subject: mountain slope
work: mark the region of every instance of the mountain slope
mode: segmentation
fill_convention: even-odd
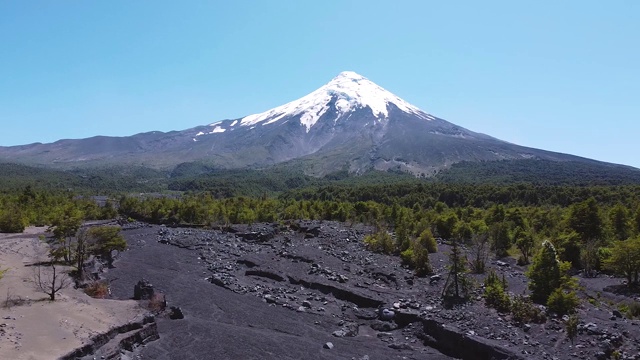
[[[324,86],[299,99],[265,112],[180,131],[143,133],[127,137],[98,137],[76,140],[61,140],[51,144],[35,144],[11,147],[0,147],[0,160],[65,168],[123,165],[139,165],[171,170],[180,163],[198,161],[214,168],[261,168],[291,162],[301,163],[309,174],[322,175],[344,169],[354,173],[362,173],[371,169],[386,170],[399,170],[422,176],[431,176],[460,162],[530,159],[593,164],[598,167],[599,162],[574,156],[518,146],[484,134],[476,133],[424,112],[367,79],[353,72],[343,72]]]

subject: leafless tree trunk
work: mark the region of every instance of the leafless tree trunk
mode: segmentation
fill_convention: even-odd
[[[87,231],[84,227],[78,230],[76,237],[76,245],[75,252],[77,271],[77,278],[81,281],[83,280],[84,262],[86,261],[88,253],[88,238]]]
[[[480,274],[485,272],[486,263],[488,259],[490,248],[489,239],[487,234],[474,234],[472,237],[472,257],[471,266],[474,273]]]
[[[37,290],[48,295],[51,301],[55,301],[56,294],[71,285],[72,279],[65,273],[60,271],[52,261],[49,267],[44,267],[40,265],[37,265],[34,270],[33,282]]]

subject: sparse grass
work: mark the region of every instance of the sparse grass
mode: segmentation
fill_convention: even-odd
[[[6,309],[11,309],[12,307],[19,306],[23,305],[29,302],[28,300],[21,297],[13,294],[13,289],[11,288],[10,287],[7,291],[5,300],[2,303],[2,307]]]

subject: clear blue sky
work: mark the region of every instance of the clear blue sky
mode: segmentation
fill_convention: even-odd
[[[640,167],[640,1],[424,1],[327,0],[253,1],[38,1],[2,0],[0,10],[0,146],[102,135],[125,135],[154,130],[179,130],[263,111],[305,95],[345,70],[354,70],[424,110],[461,126],[519,144]]]

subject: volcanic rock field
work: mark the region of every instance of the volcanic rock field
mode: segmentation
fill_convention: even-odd
[[[125,224],[122,229],[130,247],[103,276],[110,281],[113,298],[131,299],[135,285],[143,279],[166,297],[167,306],[179,307],[185,318],[175,320],[161,314],[156,318],[160,339],[146,344],[125,356],[137,359],[526,359],[604,359],[615,355],[621,358],[640,359],[640,321],[626,319],[609,304],[621,296],[601,291],[604,287],[619,284],[620,280],[606,277],[580,280],[581,296],[601,299],[592,302],[583,301],[579,312],[581,320],[578,337],[573,344],[567,339],[563,318],[551,317],[543,324],[516,324],[509,317],[485,306],[481,297],[483,276],[475,277],[476,289],[471,303],[444,309],[440,296],[446,281],[449,247],[439,243],[439,252],[430,256],[436,277],[416,278],[412,271],[402,266],[399,257],[368,252],[361,239],[374,230],[367,226],[333,222],[301,221],[285,224],[234,225],[216,230],[176,228],[138,223]],[[514,261],[506,260],[489,264],[500,276],[505,275],[512,293],[521,295],[526,289],[527,278]]]

